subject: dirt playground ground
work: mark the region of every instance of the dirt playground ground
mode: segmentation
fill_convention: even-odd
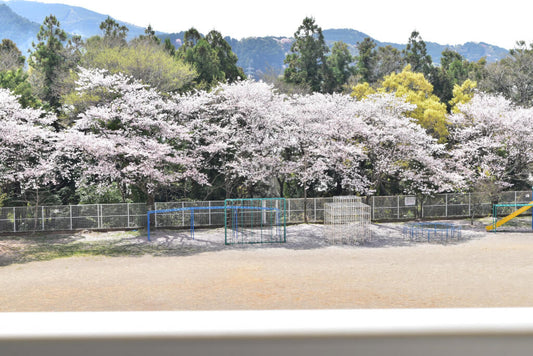
[[[324,242],[321,225],[288,226],[287,244],[232,246],[224,246],[223,229],[197,232],[193,241],[186,231],[157,231],[152,242],[146,242],[146,234],[95,233],[87,232],[75,234],[56,243],[64,244],[109,242],[137,246],[141,252],[133,256],[78,256],[41,261],[4,263],[0,270],[0,312],[39,311],[124,311],[187,310],[291,309],[489,307],[533,307],[533,232],[508,232],[486,233],[480,224],[473,226],[464,223],[462,239],[447,241],[411,241],[401,235],[402,224],[381,224],[372,226],[373,235],[370,241],[358,246],[329,245]],[[23,241],[1,238],[0,251],[6,255],[24,245]]]

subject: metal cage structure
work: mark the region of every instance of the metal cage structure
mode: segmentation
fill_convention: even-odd
[[[286,202],[285,198],[254,198],[252,199],[229,199],[225,200],[225,245],[240,244],[286,243]]]
[[[363,203],[360,197],[354,196],[342,196],[333,198],[333,202],[324,204],[324,234],[326,242],[334,244],[340,243],[343,244],[357,244],[367,241],[371,238],[371,232],[370,228],[371,222],[371,207]]]
[[[414,241],[425,241],[429,242],[433,241],[435,242],[446,243],[452,240],[458,240],[462,238],[462,229],[460,225],[444,222],[418,222],[406,224],[403,228],[402,233],[405,238]]]

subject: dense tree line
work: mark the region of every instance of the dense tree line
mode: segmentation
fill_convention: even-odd
[[[267,196],[303,197],[349,193],[365,195],[401,193],[423,195],[454,191],[472,191],[481,187],[522,189],[531,186],[533,134],[530,84],[533,49],[520,42],[509,58],[493,65],[469,62],[453,51],[444,51],[440,67],[433,64],[418,33],[414,31],[403,54],[390,47],[378,48],[369,38],[358,44],[359,54],[354,59],[344,43],[335,43],[329,56],[319,27],[308,17],[297,30],[291,53],[287,55],[285,73],[273,83],[247,81],[234,53],[221,34],[213,30],[204,37],[194,28],[186,32],[183,43],[177,50],[169,41],[161,42],[149,25],[144,35],[127,42],[127,29],[109,18],[101,24],[102,35],[82,41],[79,37],[67,38],[54,16],[46,17],[27,61],[13,43],[5,39],[0,46],[0,127],[0,204],[65,204],[74,203],[144,201],[150,205],[157,200],[192,199],[222,199],[228,197]]]
[[[467,80],[475,82],[477,87],[483,91],[503,95],[518,105],[530,105],[533,98],[530,83],[532,79],[533,44],[529,45],[519,40],[508,58],[490,65],[484,58],[476,62],[470,62],[457,52],[448,49],[442,52],[440,63],[435,64],[427,51],[425,43],[420,33],[416,30],[412,32],[403,51],[390,46],[380,47],[371,39],[367,38],[356,44],[358,53],[353,57],[343,42],[336,42],[330,51],[325,43],[322,31],[313,18],[305,18],[294,36],[295,40],[285,60],[286,68],[283,75],[283,84],[276,83],[281,89],[288,84],[298,88],[291,90],[300,91],[329,93],[338,92],[351,92],[354,86],[366,83],[373,87],[379,87],[387,76],[400,73],[408,64],[413,72],[423,74],[425,79],[431,84],[433,92],[447,108],[449,113],[452,106],[449,102],[452,98],[454,85],[461,85]]]

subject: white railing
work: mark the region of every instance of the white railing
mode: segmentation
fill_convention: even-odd
[[[354,310],[231,311],[135,312],[53,313],[0,313],[0,348],[2,356],[19,355],[60,356],[127,355],[131,356],[202,355],[264,356],[281,355],[301,356],[346,355],[455,356],[530,355],[533,348],[533,308],[504,308],[500,309],[444,309]]]

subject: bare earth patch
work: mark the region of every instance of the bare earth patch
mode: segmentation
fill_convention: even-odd
[[[288,226],[287,244],[235,246],[224,246],[224,229],[198,231],[193,241],[187,231],[157,231],[151,244],[142,233],[85,233],[37,242],[52,245],[55,251],[65,253],[64,246],[97,246],[89,253],[77,253],[72,257],[30,262],[12,260],[0,269],[0,311],[97,311],[287,309],[372,308],[495,307],[533,307],[533,233],[485,233],[480,226],[464,226],[463,239],[456,241],[410,241],[401,235],[403,224],[381,224],[373,226],[373,238],[360,246],[329,245],[324,242],[321,225]],[[18,248],[35,248],[31,243],[3,238],[0,242],[0,252],[15,254]],[[100,246],[112,247],[116,253],[98,253]]]

